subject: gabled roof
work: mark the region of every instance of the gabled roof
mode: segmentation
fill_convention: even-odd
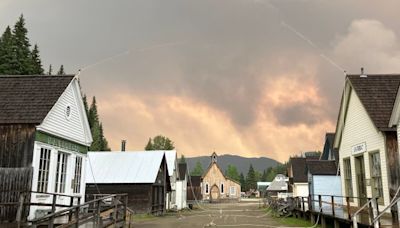
[[[110,184],[123,183],[154,183],[156,179],[163,160],[165,156],[164,151],[150,151],[130,152],[127,151],[123,152],[88,152],[88,168],[86,174],[86,183]]]
[[[367,75],[367,77],[360,77],[360,75],[348,75],[347,77],[375,126],[381,131],[394,130],[391,128],[389,128],[389,123],[396,97],[399,88],[400,82],[400,74],[385,74],[377,75]]]
[[[287,183],[286,183],[285,179],[286,177],[284,175],[280,174],[278,174],[268,187],[267,190],[268,191],[287,191],[288,189]]]
[[[53,75],[49,76],[39,75],[13,76],[2,75],[0,78],[0,124],[40,124],[44,119],[54,105],[70,83],[74,77],[73,75],[65,75],[59,76]]]
[[[324,145],[324,147],[321,155],[320,160],[328,160],[329,158],[329,152],[333,153],[333,143],[335,135],[335,133],[326,133]],[[333,154],[335,156],[335,160],[336,158],[335,154]]]
[[[176,169],[177,155],[176,150],[168,150],[170,151],[165,151],[166,161],[167,161],[167,165],[169,176],[173,176],[174,172]]]
[[[307,175],[306,164],[307,158],[301,157],[291,157],[289,161],[289,165],[291,166],[293,175],[293,182],[299,183],[308,181]]]
[[[336,175],[337,173],[337,168],[336,163],[334,160],[330,161],[326,160],[321,160],[317,161],[307,161],[307,166],[308,172],[313,175]]]

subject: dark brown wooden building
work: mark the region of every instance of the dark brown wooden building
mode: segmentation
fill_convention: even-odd
[[[137,213],[144,213],[161,214],[165,212],[166,208],[166,193],[171,190],[165,155],[164,151],[153,151],[131,152],[88,152],[88,158],[92,171],[86,172],[86,192],[88,195],[93,194],[115,194],[128,193],[128,207]],[[90,201],[90,198],[85,199]]]

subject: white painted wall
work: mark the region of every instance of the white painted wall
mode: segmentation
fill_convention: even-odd
[[[293,190],[293,197],[307,197],[309,194],[309,188],[308,183],[294,183]]]
[[[178,210],[183,210],[181,209],[187,208],[187,177],[185,180],[181,180],[176,182],[176,205]]]
[[[59,137],[81,144],[89,146],[92,140],[89,128],[85,111],[83,107],[82,98],[79,91],[79,87],[75,78],[66,89],[63,93],[47,115],[42,124],[37,127],[38,129]],[[67,106],[71,106],[71,114],[69,118],[66,117],[66,110]]]
[[[81,202],[85,201],[84,197],[85,195],[85,179],[86,165],[87,155],[81,153],[70,151],[60,148],[53,146],[48,145],[40,142],[35,142],[34,146],[33,159],[32,165],[33,169],[32,191],[37,191],[38,183],[39,166],[40,158],[40,152],[42,147],[46,148],[51,150],[50,160],[49,175],[47,193],[55,193],[55,185],[57,164],[57,160],[58,152],[60,151],[68,154],[67,163],[67,167],[66,184],[65,193],[61,193],[67,195],[81,196]],[[80,193],[73,193],[72,184],[72,180],[74,179],[75,169],[75,159],[78,155],[82,157],[82,165],[81,180]],[[33,193],[31,196],[31,202],[48,203],[52,204],[52,197],[48,195],[43,194]],[[43,207],[31,206],[30,210],[29,219],[34,219],[37,210],[43,210],[52,209],[49,207]],[[61,197],[57,199],[57,204],[64,204],[68,205],[70,202],[70,197]],[[75,205],[79,202],[74,202]],[[63,208],[57,208],[58,210]]]
[[[350,158],[353,187],[353,195],[358,197],[355,169],[354,155],[352,153],[352,146],[365,142],[367,146],[367,152],[364,152],[365,173],[366,179],[370,179],[370,168],[369,153],[379,151],[380,155],[382,176],[382,182],[384,194],[384,204],[389,205],[388,179],[386,158],[384,136],[374,125],[354,90],[351,90],[348,108],[347,115],[344,125],[342,138],[339,149],[340,165],[340,169],[343,170],[343,159]],[[341,175],[342,189],[342,194],[345,195],[344,175]],[[367,186],[367,196],[372,198],[371,186]],[[355,200],[352,204],[353,206],[358,205],[358,200]]]

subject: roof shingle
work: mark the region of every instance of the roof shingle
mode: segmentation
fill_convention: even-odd
[[[392,111],[396,98],[398,90],[400,83],[400,75],[396,74],[387,74],[377,75],[367,75],[367,77],[360,77],[360,75],[346,75],[358,96],[371,119],[377,128],[382,131],[392,130],[394,129],[389,128],[389,123]]]
[[[16,76],[0,75],[0,124],[40,124],[54,105],[74,77],[73,75],[53,76],[36,75]]]

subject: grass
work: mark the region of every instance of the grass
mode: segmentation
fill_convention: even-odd
[[[138,221],[143,221],[150,220],[156,218],[156,216],[149,214],[134,214],[136,215],[132,215],[131,218],[132,220],[137,222]]]
[[[265,213],[271,213],[272,216],[271,217],[276,221],[282,224],[283,225],[293,226],[300,227],[311,227],[315,224],[312,224],[309,220],[305,220],[300,218],[290,217],[278,217],[278,215],[270,208],[266,208],[264,209]],[[316,227],[320,228],[321,227],[320,225],[316,226]]]

